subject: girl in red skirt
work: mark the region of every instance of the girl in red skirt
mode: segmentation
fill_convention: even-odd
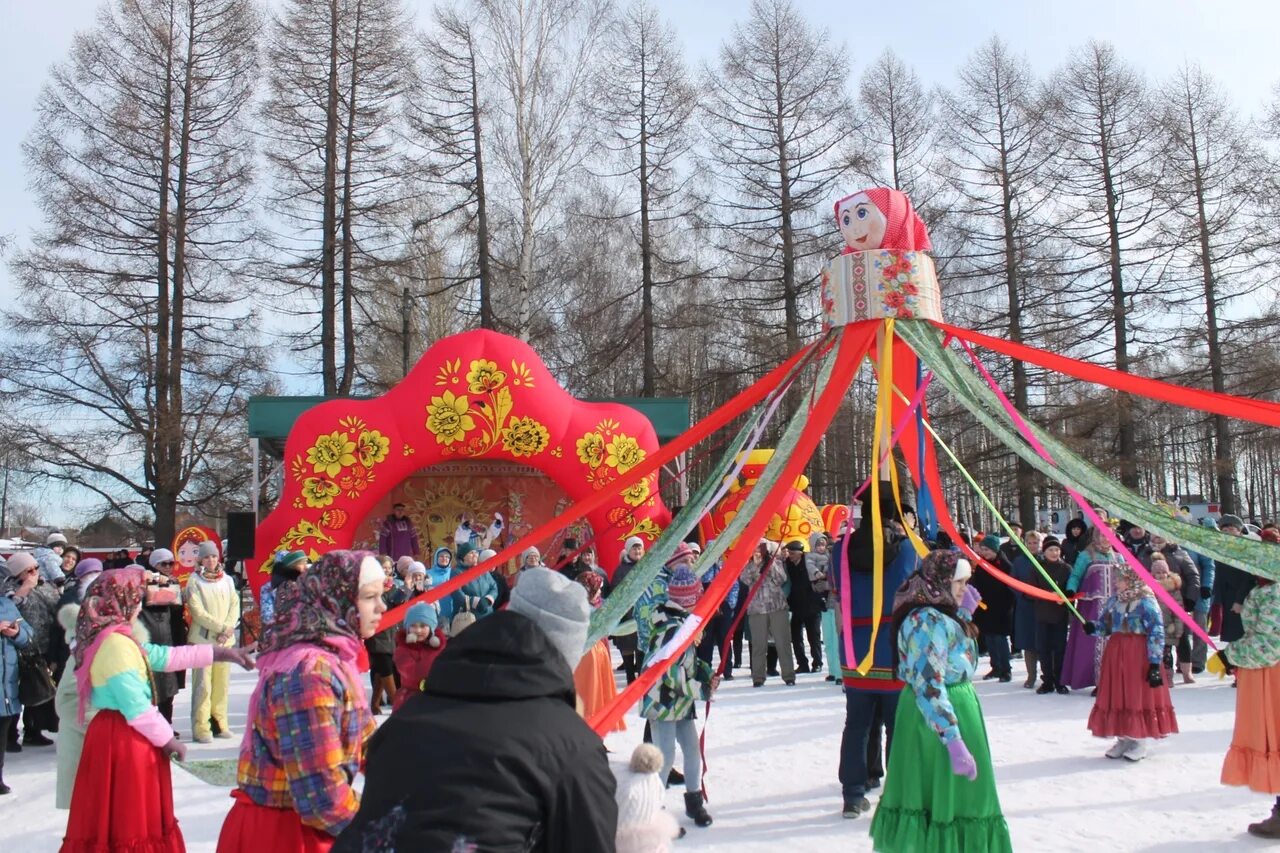
[[[1088,721],[1088,727],[1096,737],[1117,737],[1117,743],[1105,753],[1108,758],[1138,761],[1148,756],[1150,738],[1160,738],[1179,732],[1168,686],[1170,673],[1162,667],[1164,640],[1163,618],[1154,594],[1129,565],[1118,565],[1115,570],[1115,592],[1105,603],[1097,621],[1084,625],[1086,633],[1109,637],[1103,656],[1096,700]]]
[[[184,759],[185,747],[178,742],[171,727],[153,703],[151,671],[178,671],[231,660],[253,668],[246,651],[207,645],[170,647],[150,644],[134,622],[142,606],[145,584],[143,569],[134,567],[103,572],[89,587],[76,621],[74,657],[81,726],[90,705],[98,710],[87,729],[75,779],[66,834],[61,849],[65,853],[184,853],[184,841],[174,814],[169,758]]]
[[[386,608],[383,598],[384,574],[376,558],[367,552],[335,551],[325,554],[313,568],[278,594],[275,620],[266,632],[259,661],[260,679],[248,705],[248,725],[240,748],[234,803],[221,829],[217,853],[291,853],[325,853],[358,811],[358,797],[352,782],[363,766],[365,742],[376,728],[357,667],[364,640],[373,635]]]
[[[1236,715],[1232,743],[1224,761],[1220,780],[1227,785],[1246,786],[1253,791],[1277,796],[1269,818],[1248,827],[1248,831],[1257,837],[1280,839],[1280,586],[1265,578],[1257,577],[1258,584],[1245,598],[1241,615],[1245,635],[1217,655],[1225,671],[1237,677]]]

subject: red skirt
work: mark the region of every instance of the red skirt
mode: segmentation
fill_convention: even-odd
[[[61,849],[66,853],[185,853],[185,844],[174,813],[169,759],[127,723],[118,711],[102,710],[92,719],[86,731],[84,744],[74,784],[67,829]]]
[[[1163,668],[1163,685],[1154,689],[1147,683],[1148,661],[1146,635],[1120,632],[1109,637],[1104,650],[1096,700],[1088,721],[1088,727],[1096,737],[1162,738],[1179,731],[1169,689],[1171,674],[1167,668]]]
[[[230,794],[235,802],[224,822],[218,840],[216,853],[258,853],[264,851],[281,853],[328,853],[334,842],[334,837],[303,824],[298,813],[291,809],[272,808],[255,803],[238,787]]]

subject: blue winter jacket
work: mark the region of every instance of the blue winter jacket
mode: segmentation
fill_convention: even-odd
[[[433,556],[432,563],[428,568],[428,577],[433,588],[444,583],[458,573],[452,566],[452,552],[447,548],[437,548]],[[463,608],[463,592],[455,591],[437,601],[439,609],[442,626],[448,626],[455,612]],[[444,567],[438,566],[438,557],[443,552],[450,555],[450,565]]]
[[[1210,589],[1210,596],[1200,596],[1197,592],[1197,599],[1194,609],[1195,614],[1208,615],[1213,602],[1213,593],[1216,571],[1216,562],[1211,558],[1193,551],[1187,551],[1199,571],[1201,589]]]
[[[491,614],[498,596],[498,585],[491,572],[487,572],[478,578],[464,585],[461,590],[467,604],[478,619]],[[460,568],[459,573],[467,570]],[[460,602],[454,602],[460,607]]]
[[[10,598],[0,596],[0,622],[18,622],[19,632],[16,637],[0,636],[0,715],[9,716],[20,714],[22,709],[19,698],[18,648],[26,648],[31,638],[31,631],[26,622],[22,620],[18,608]]]

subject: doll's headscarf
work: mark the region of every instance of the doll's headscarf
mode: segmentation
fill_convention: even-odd
[[[885,236],[879,248],[903,251],[932,251],[932,246],[925,224],[915,210],[909,198],[899,190],[881,187],[876,187],[863,190],[845,197],[835,203],[834,211],[838,223],[841,210],[856,196],[864,193],[886,218]]]

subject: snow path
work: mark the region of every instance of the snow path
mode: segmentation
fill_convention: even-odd
[[[1110,742],[1091,738],[1084,726],[1092,702],[1086,694],[1041,696],[1021,687],[1021,677],[1010,684],[979,682],[997,773],[1000,796],[1017,851],[1183,851],[1268,849],[1269,843],[1248,836],[1244,827],[1268,814],[1272,798],[1218,784],[1221,761],[1231,736],[1235,695],[1228,683],[1202,677],[1199,684],[1172,691],[1182,733],[1157,745],[1150,758],[1137,764],[1102,757]],[[785,689],[778,678],[755,690],[743,669],[736,679],[724,684],[712,712],[707,741],[709,808],[716,825],[700,830],[684,818],[680,791],[669,790],[667,804],[690,830],[676,850],[777,851],[869,851],[868,818],[842,820],[837,769],[844,705],[841,691],[817,675],[801,675],[797,686]],[[6,755],[5,779],[15,792],[0,799],[0,848],[7,853],[44,853],[57,850],[67,814],[53,808],[53,747]],[[217,788],[175,768],[175,803],[189,852],[213,853],[222,820],[231,803],[227,788]],[[190,759],[234,759],[254,675],[233,674],[231,716],[237,739],[190,746]],[[642,722],[632,715],[628,731],[609,736],[614,761],[623,762],[641,736]],[[189,734],[189,691],[183,691],[174,708],[180,733]]]

